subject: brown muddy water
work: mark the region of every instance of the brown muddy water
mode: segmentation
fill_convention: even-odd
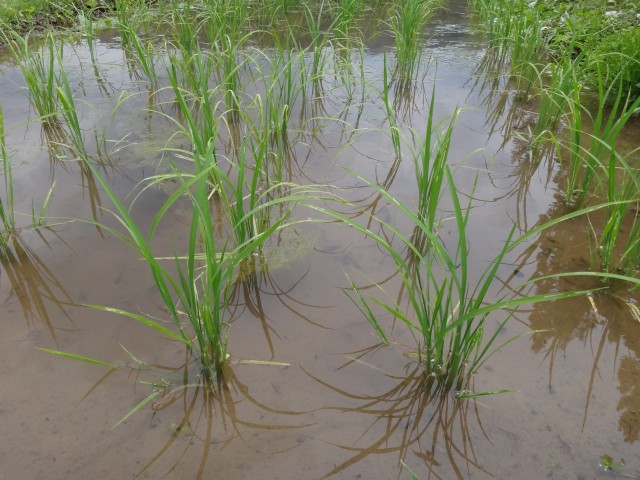
[[[232,380],[226,396],[210,400],[197,387],[196,368],[186,367],[184,349],[129,319],[83,307],[93,303],[161,316],[160,301],[145,264],[117,238],[87,221],[93,218],[115,227],[106,196],[74,159],[52,155],[39,122],[33,120],[20,70],[5,57],[0,66],[0,92],[12,161],[20,232],[2,258],[0,310],[2,382],[0,393],[0,479],[192,479],[377,479],[410,478],[400,464],[401,458],[421,478],[569,479],[640,478],[640,326],[622,300],[635,301],[629,292],[522,307],[500,335],[501,340],[535,330],[497,352],[475,376],[472,386],[476,392],[512,389],[514,393],[480,397],[475,400],[430,400],[411,379],[410,336],[397,327],[393,333],[394,344],[379,348],[372,328],[343,293],[348,286],[345,271],[364,284],[369,277],[395,293],[392,262],[360,235],[338,224],[305,224],[283,232],[270,246],[269,267],[254,284],[237,289],[230,335]],[[514,221],[523,229],[565,213],[557,195],[563,172],[554,160],[533,163],[506,125],[513,118],[496,112],[479,67],[487,46],[471,30],[465,1],[455,0],[430,23],[427,56],[432,60],[410,102],[397,101],[400,122],[422,133],[433,82],[436,86],[435,113],[439,119],[462,107],[449,158],[460,194],[473,194],[469,236],[471,260],[477,275],[498,252]],[[88,149],[95,152],[94,131],[105,138],[111,164],[102,171],[123,199],[142,179],[167,170],[163,148],[177,128],[164,115],[172,112],[166,105],[149,105],[147,85],[130,70],[114,32],[105,32],[97,42],[95,66],[84,43],[67,44],[65,66],[80,107]],[[395,214],[342,167],[385,184],[394,195],[411,204],[416,191],[413,162],[394,163],[391,142],[384,134],[387,117],[374,89],[355,90],[353,106],[345,111],[346,91],[326,86],[325,115],[342,119],[323,123],[315,135],[300,134],[292,143],[290,180],[336,186],[353,204],[346,213],[373,212],[390,221]],[[494,293],[505,292],[533,276],[588,269],[587,223],[579,219],[558,226],[510,256],[500,270]],[[381,86],[383,53],[392,41],[380,35],[365,50],[364,71],[369,85]],[[188,234],[187,217],[177,205],[157,245],[169,255]],[[158,187],[138,198],[133,213],[144,227],[169,192]],[[128,366],[107,376],[103,368],[45,354],[34,347],[51,348]],[[154,388],[144,382],[172,385],[172,390],[152,405],[146,405],[115,429],[111,427]],[[38,209],[55,180],[47,228],[30,230],[32,203]],[[589,287],[573,280],[550,280],[536,286],[538,292]],[[605,472],[598,464],[605,454],[626,464],[622,472]],[[629,149],[638,144],[640,125],[636,120],[623,136]],[[239,359],[281,361],[289,366],[240,364]],[[122,91],[130,95],[112,119],[111,114]],[[497,314],[485,327],[491,331],[501,319]],[[122,347],[146,364],[139,367]]]

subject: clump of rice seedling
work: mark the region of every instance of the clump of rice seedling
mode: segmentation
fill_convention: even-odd
[[[137,26],[131,22],[119,25],[121,33],[122,45],[132,60],[140,68],[151,84],[152,89],[156,87],[158,80],[155,66],[156,62],[156,48],[152,41],[148,40],[144,40],[137,34]]]
[[[118,220],[125,229],[126,234],[110,227],[103,227],[130,244],[148,265],[161,298],[178,332],[169,329],[153,319],[134,313],[106,307],[95,308],[120,314],[133,319],[183,344],[198,357],[204,376],[214,382],[224,381],[225,366],[229,357],[227,350],[230,315],[230,299],[242,265],[267,241],[274,232],[285,225],[286,215],[268,218],[271,206],[288,202],[292,203],[310,198],[304,195],[292,195],[263,202],[253,183],[249,195],[251,202],[245,203],[245,165],[241,164],[235,181],[220,170],[214,149],[211,144],[206,154],[193,154],[195,173],[189,174],[176,171],[171,175],[152,178],[152,184],[170,178],[179,182],[179,186],[156,214],[146,235],[137,226],[128,209],[117,197],[103,178],[94,169],[94,174],[114,204]],[[166,213],[177,200],[185,195],[190,199],[193,207],[186,252],[173,258],[173,269],[166,268],[163,263],[172,259],[156,255],[151,246],[159,225]],[[228,212],[236,243],[216,237],[212,195],[220,199]],[[220,182],[213,194],[210,179],[216,177]],[[261,219],[260,226],[255,223],[256,219]]]
[[[55,67],[55,60],[61,55],[62,43],[58,48],[52,33],[47,34],[44,46],[38,49],[32,45],[29,36],[24,37],[14,31],[3,32],[4,39],[14,59],[19,66],[29,90],[29,101],[39,116],[43,124],[55,123],[59,108],[59,103],[56,91],[57,81]]]
[[[199,12],[199,16],[201,27],[209,44],[214,45],[220,38],[220,37],[227,34],[229,27],[228,21],[232,14],[232,10],[233,6],[227,1],[213,0],[207,0],[200,7]]]
[[[150,28],[153,15],[151,14],[148,0],[114,0],[116,24],[120,30],[121,40],[125,45],[129,43],[128,34],[142,25],[147,33]]]
[[[572,97],[573,90],[578,84],[575,68],[580,60],[571,58],[568,54],[561,62],[551,64],[541,72],[540,76],[545,76],[545,70],[549,70],[549,79],[548,84],[542,88],[538,109],[538,117],[532,133],[534,138],[540,138],[544,136],[548,133],[553,134],[560,119],[567,113]]]
[[[2,173],[5,187],[4,200],[0,196],[0,221],[2,224],[2,230],[0,233],[0,244],[5,245],[9,237],[15,230],[14,199],[12,167],[10,158],[6,146],[6,142],[4,126],[4,118],[2,104],[0,104],[0,156],[2,163]]]
[[[148,317],[107,307],[95,307],[124,315],[152,328],[182,343],[197,356],[205,376],[214,381],[222,381],[228,356],[227,343],[231,310],[230,299],[244,263],[249,261],[274,232],[286,225],[289,211],[296,203],[310,199],[313,195],[287,184],[288,194],[279,196],[274,193],[281,187],[280,182],[268,185],[264,178],[266,152],[251,140],[251,130],[247,129],[236,147],[238,162],[222,157],[216,147],[222,117],[215,115],[219,104],[213,101],[222,85],[210,90],[207,85],[208,76],[193,72],[210,71],[205,57],[197,54],[185,60],[172,57],[168,73],[184,123],[180,128],[192,145],[189,150],[171,150],[174,155],[188,161],[193,168],[188,172],[175,166],[172,173],[149,178],[146,188],[169,179],[178,186],[176,190],[159,209],[146,233],[142,232],[128,209],[90,163],[86,163],[115,206],[115,212],[124,232],[106,226],[103,227],[130,244],[149,266],[155,284],[177,332]],[[184,197],[189,198],[192,211],[187,245],[172,257],[157,255],[152,246],[161,222],[175,202]],[[185,84],[193,86],[197,94],[191,93],[179,86],[179,69],[186,60],[193,77],[184,79]],[[220,239],[216,222],[221,212],[227,222],[229,235]],[[274,206],[285,206],[273,216]],[[250,119],[249,114],[243,113],[240,119]]]
[[[575,208],[580,208],[591,195],[597,195],[601,189],[602,179],[607,177],[607,161],[613,150],[618,135],[638,108],[640,108],[640,97],[632,103],[628,97],[624,99],[622,89],[618,89],[611,103],[615,87],[612,83],[607,89],[601,76],[598,86],[598,105],[594,117],[582,101],[579,88],[575,88],[572,99],[569,103],[571,110],[571,118],[570,135],[566,145],[569,157],[568,174],[565,189],[565,197],[567,202]],[[585,134],[583,124],[583,114],[587,115],[590,121],[592,134]]]
[[[57,97],[60,104],[60,113],[65,122],[72,145],[71,145],[79,157],[84,160],[88,159],[89,155],[87,151],[74,97],[68,78],[62,64],[62,48],[56,53],[59,66],[59,71],[57,79],[56,90]]]
[[[409,0],[395,2],[389,25],[395,37],[395,51],[396,63],[395,76],[402,83],[412,82],[421,62],[421,50],[420,45],[424,29],[439,4],[439,0]]]
[[[393,108],[391,99],[390,98],[390,80],[388,70],[386,53],[383,59],[383,83],[382,98],[387,116],[387,120],[389,123],[389,130],[396,159],[400,160],[402,157],[402,147],[400,130],[395,112]]]
[[[94,13],[92,9],[88,9],[88,10],[84,12],[82,11],[78,13],[78,19],[80,26],[84,32],[83,36],[87,44],[90,55],[91,60],[95,65],[95,26]]]
[[[612,273],[630,276],[637,276],[640,271],[640,221],[638,208],[640,204],[640,182],[637,169],[633,169],[612,145],[609,158],[607,198],[609,205],[605,211],[605,220],[603,228],[599,233],[592,224],[592,237],[597,243],[593,257],[593,264],[598,257],[600,271],[608,274]],[[607,277],[603,277],[604,282],[610,281]],[[618,169],[621,169],[620,175],[616,174]]]
[[[216,43],[212,46],[213,54],[216,60],[217,73],[219,78],[219,82],[223,88],[226,107],[230,116],[237,116],[240,110],[240,71],[245,63],[245,58],[241,50],[245,42],[249,38],[248,34],[242,37],[235,35],[224,35],[220,37]]]
[[[500,250],[477,280],[473,280],[469,269],[471,257],[467,232],[471,208],[461,206],[447,160],[452,131],[457,114],[448,122],[437,128],[432,119],[427,126],[427,134],[421,147],[414,151],[419,194],[417,211],[399,200],[383,187],[352,172],[357,179],[370,188],[414,227],[410,235],[406,234],[397,226],[374,216],[369,219],[366,227],[346,215],[333,212],[328,213],[371,239],[389,256],[398,272],[400,284],[400,294],[391,297],[395,300],[382,299],[358,287],[355,281],[349,279],[353,292],[350,296],[384,343],[389,342],[385,326],[374,310],[379,309],[407,328],[415,340],[416,350],[411,354],[421,366],[428,388],[442,393],[465,388],[470,378],[493,352],[502,346],[496,345],[499,332],[518,305],[570,297],[583,292],[568,292],[546,295],[503,296],[493,301],[488,296],[506,255],[524,241],[552,225],[586,212],[575,212],[532,229],[516,239],[514,226],[503,242]],[[437,208],[445,184],[449,191],[453,212],[449,219],[438,218]],[[486,323],[490,316],[504,309],[510,311],[492,334],[485,336]],[[445,240],[440,234],[440,226],[444,221],[453,223],[454,235],[448,234]],[[372,227],[376,223],[384,233],[374,233]],[[433,116],[433,107],[429,114]]]
[[[420,245],[401,231],[379,219],[375,219],[383,228],[388,229],[409,253],[408,259],[387,239],[343,217],[344,221],[372,239],[392,258],[400,274],[401,290],[408,300],[406,305],[399,300],[385,301],[365,293],[351,280],[351,285],[355,296],[354,301],[385,343],[389,342],[385,329],[373,309],[378,307],[408,328],[416,342],[416,351],[412,354],[423,368],[424,380],[429,388],[442,393],[466,388],[471,377],[490,356],[505,344],[495,345],[500,331],[518,305],[565,298],[585,292],[570,292],[509,298],[503,297],[493,301],[488,300],[488,293],[506,254],[525,239],[540,232],[545,226],[534,228],[519,238],[513,238],[514,227],[504,242],[502,249],[485,270],[478,281],[471,281],[469,269],[470,255],[466,233],[470,209],[461,208],[449,168],[445,166],[445,173],[454,209],[455,230],[458,238],[453,246],[449,237],[446,243],[415,213],[382,188],[358,176],[412,222],[426,240]],[[487,339],[485,336],[485,324],[490,315],[504,309],[512,310]]]
[[[171,13],[172,19],[171,24],[174,30],[172,35],[174,43],[178,45],[180,50],[184,54],[193,54],[200,49],[200,44],[198,36],[199,32],[198,25],[194,23],[192,11],[192,0],[188,0],[185,2],[179,2],[172,0],[172,9]]]
[[[311,53],[312,57],[309,68],[310,70],[308,77],[313,87],[314,95],[319,99],[322,95],[322,83],[326,62],[326,51],[331,44],[330,36],[335,27],[335,20],[327,27],[323,27],[325,16],[325,1],[322,0],[316,15],[308,3],[303,3],[307,30],[310,36],[308,49]]]
[[[126,234],[109,227],[104,227],[131,245],[149,266],[155,284],[174,324],[177,328],[177,333],[150,318],[138,314],[105,307],[95,307],[129,317],[183,344],[196,353],[205,376],[215,381],[222,380],[225,364],[228,358],[227,349],[228,327],[227,310],[231,286],[236,276],[236,267],[253,252],[255,248],[264,242],[279,224],[275,224],[261,235],[233,248],[228,248],[225,242],[216,239],[208,185],[209,171],[215,163],[214,154],[211,149],[204,157],[196,156],[197,174],[185,178],[177,171],[175,178],[181,181],[180,186],[160,209],[154,218],[148,233],[144,234],[137,225],[126,206],[121,202],[105,180],[94,170],[94,174],[115,205],[118,220],[125,229]],[[155,254],[151,245],[160,222],[169,208],[184,194],[192,200],[193,209],[186,253],[182,256],[176,256],[173,263],[176,273],[172,274],[159,255]]]
[[[335,22],[335,33],[339,42],[343,42],[347,43],[351,36],[351,31],[353,30],[355,21],[362,11],[364,6],[362,0],[340,0],[336,7],[335,13],[336,17]]]
[[[511,46],[511,63],[510,74],[511,78],[515,80],[515,86],[517,93],[517,99],[524,101],[528,99],[531,91],[534,86],[540,79],[539,71],[545,38],[540,21],[536,17],[522,16],[518,16],[515,20],[514,25],[514,29],[509,42]]]
[[[471,5],[480,22],[482,27],[488,38],[491,47],[498,50],[501,54],[506,54],[509,49],[509,40],[514,28],[513,23],[516,19],[515,11],[513,7],[515,2],[506,2],[499,0],[472,0]]]

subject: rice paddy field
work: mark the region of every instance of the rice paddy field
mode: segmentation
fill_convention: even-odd
[[[0,479],[496,479],[640,478],[640,243],[639,194],[640,102],[603,65],[582,62],[580,49],[567,40],[566,54],[549,59],[544,45],[548,29],[509,7],[519,2],[448,0],[290,2],[285,0],[146,2],[121,0],[107,16],[84,13],[76,30],[30,37],[4,28],[0,53],[0,149],[3,177],[0,199],[0,356],[3,372],[0,393]],[[594,81],[588,87],[577,70],[586,68]]]

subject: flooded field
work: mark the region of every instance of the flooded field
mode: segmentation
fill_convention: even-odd
[[[271,176],[264,187],[299,192],[303,200],[281,203],[274,196],[268,214],[286,218],[250,257],[254,262],[235,273],[225,309],[228,341],[223,383],[209,387],[192,348],[132,318],[88,306],[97,305],[130,312],[177,331],[144,257],[127,243],[130,239],[100,178],[121,201],[142,233],[154,228],[153,253],[173,277],[193,237],[193,206],[184,183],[198,178],[192,167],[196,141],[172,85],[174,74],[186,91],[190,85],[179,53],[163,46],[161,34],[152,35],[154,78],[124,45],[122,30],[106,29],[91,39],[58,39],[55,43],[75,106],[81,143],[75,140],[65,114],[58,125],[34,111],[22,71],[8,50],[0,50],[0,90],[6,146],[11,161],[16,227],[0,254],[0,354],[2,361],[0,479],[208,479],[365,479],[426,478],[567,479],[640,478],[640,296],[627,285],[564,299],[490,310],[481,330],[496,350],[467,382],[443,394],[425,387],[425,376],[415,352],[421,343],[398,317],[375,301],[368,302],[390,342],[383,345],[357,295],[377,297],[407,312],[407,291],[392,255],[363,228],[395,245],[403,258],[411,253],[399,239],[411,236],[415,225],[394,202],[418,208],[417,159],[432,118],[435,138],[452,125],[447,159],[458,196],[436,192],[439,237],[458,267],[464,262],[474,287],[497,257],[501,257],[484,301],[599,288],[597,278],[556,275],[591,270],[593,251],[590,232],[604,210],[570,218],[524,240],[501,256],[510,234],[515,238],[571,211],[563,200],[568,172],[555,155],[535,156],[525,138],[535,104],[517,103],[506,79],[487,66],[491,53],[482,35],[475,32],[466,0],[451,0],[429,20],[422,59],[407,85],[392,76],[396,44],[373,9],[357,24],[365,45],[351,46],[346,41],[316,44],[312,34],[300,35],[298,48],[283,48],[266,34],[244,39],[236,55],[245,60],[229,76],[205,78],[207,85],[237,80],[236,96],[223,95],[211,111],[214,140],[205,146],[219,155],[217,177],[238,181],[234,167],[244,159],[254,167],[258,149],[264,147]],[[210,193],[212,231],[220,249],[241,243],[225,214],[225,203]],[[631,152],[640,145],[640,121],[632,117],[616,141],[618,151]],[[117,369],[47,354],[36,347],[97,359]],[[272,101],[274,86],[292,99],[285,110]],[[324,76],[298,87],[317,60]],[[463,237],[456,214],[456,201],[469,213]],[[263,145],[255,132],[268,124],[273,130]],[[312,16],[301,8],[290,13],[292,19]],[[156,224],[158,209],[173,199],[166,213]],[[51,54],[45,40],[36,50]],[[469,253],[457,255],[461,239]],[[236,119],[234,105],[247,112]],[[239,203],[252,201],[244,192]]]

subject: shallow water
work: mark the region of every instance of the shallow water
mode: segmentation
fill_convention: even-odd
[[[429,399],[411,375],[410,336],[396,327],[391,345],[379,348],[373,329],[341,291],[349,286],[344,271],[360,282],[389,280],[382,285],[394,296],[398,286],[391,261],[354,231],[336,224],[307,224],[285,231],[269,248],[274,254],[266,273],[238,288],[230,337],[232,381],[226,394],[209,400],[195,387],[197,375],[181,347],[131,320],[81,306],[94,303],[162,317],[159,299],[145,264],[115,236],[90,222],[91,218],[115,227],[107,197],[75,159],[51,157],[41,126],[30,110],[19,69],[6,59],[0,66],[0,89],[9,149],[12,153],[18,224],[24,226],[3,261],[0,288],[0,355],[2,359],[0,479],[170,478],[351,479],[408,478],[400,458],[421,478],[603,478],[599,459],[605,454],[625,462],[624,474],[640,478],[640,325],[623,302],[638,297],[623,291],[521,308],[499,336],[503,340],[532,331],[498,351],[473,378],[474,392],[510,389],[515,392],[465,401]],[[433,81],[436,86],[435,114],[439,119],[462,107],[449,155],[459,192],[473,195],[469,237],[474,276],[497,254],[514,221],[523,229],[565,213],[556,190],[563,173],[556,161],[531,162],[505,126],[510,117],[493,113],[478,65],[487,51],[482,39],[471,32],[465,1],[454,0],[430,22],[427,54],[432,61],[410,102],[398,101],[401,123],[423,133]],[[168,171],[166,146],[176,126],[159,112],[173,114],[165,91],[149,109],[148,84],[131,73],[114,32],[106,32],[97,43],[95,69],[85,43],[67,46],[66,68],[80,107],[88,151],[95,152],[94,129],[106,139],[109,161],[102,171],[123,199],[147,176]],[[414,164],[394,161],[391,141],[379,131],[388,127],[375,91],[355,89],[353,106],[344,111],[346,91],[328,81],[323,111],[342,120],[323,123],[315,136],[300,132],[292,143],[291,181],[332,185],[355,204],[344,211],[376,213],[386,220],[400,221],[389,207],[344,170],[343,166],[383,183],[395,196],[411,204],[415,191]],[[530,277],[589,268],[586,221],[573,219],[550,230],[509,257],[499,271],[495,294],[504,293]],[[157,241],[158,250],[170,253],[188,236],[188,217],[177,204]],[[366,48],[363,68],[370,85],[381,85],[383,53],[390,40],[381,35]],[[132,213],[146,227],[170,189],[151,189],[139,198]],[[106,377],[104,368],[46,355],[34,347],[51,348],[128,366]],[[152,390],[143,380],[174,385],[156,402],[141,409],[114,430],[113,425]],[[31,206],[40,206],[52,182],[56,181],[47,228],[31,231]],[[591,287],[567,278],[539,283],[537,292]],[[621,139],[629,150],[639,138],[637,120]],[[290,366],[243,364],[241,360],[273,360]],[[120,92],[132,93],[110,120]],[[497,315],[487,323],[487,332],[503,320]],[[168,145],[179,148],[185,142],[176,136]],[[123,347],[147,365],[142,369]]]

